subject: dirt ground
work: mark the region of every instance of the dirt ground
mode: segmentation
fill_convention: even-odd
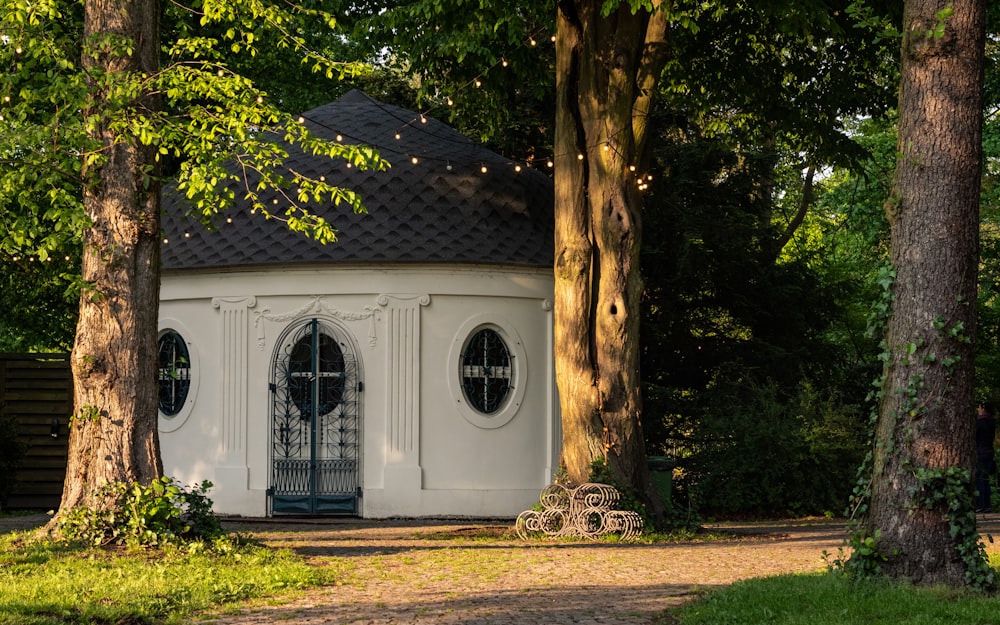
[[[204,622],[219,625],[256,625],[276,623],[291,625],[341,624],[346,625],[535,625],[657,624],[669,622],[664,611],[706,590],[748,578],[824,570],[824,552],[836,556],[846,537],[844,521],[810,520],[708,526],[733,533],[732,540],[649,545],[593,542],[527,542],[501,537],[478,541],[474,536],[502,536],[511,525],[510,521],[401,520],[379,521],[352,519],[230,519],[225,523],[230,529],[252,533],[272,545],[292,549],[318,565],[334,567],[336,582],[282,603],[262,601],[225,614],[207,615]],[[1000,536],[1000,513],[980,516],[981,533]],[[0,529],[23,529],[46,519],[0,519]],[[1000,551],[1000,545],[987,542],[988,551]]]

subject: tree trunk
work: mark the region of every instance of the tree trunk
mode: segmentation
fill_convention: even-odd
[[[947,487],[941,478],[950,470],[972,472],[974,464],[973,344],[978,260],[978,216],[981,162],[982,96],[985,8],[983,0],[907,0],[904,12],[900,95],[898,156],[894,195],[885,206],[891,223],[891,258],[896,271],[892,316],[887,327],[885,380],[879,408],[868,532],[878,532],[877,548],[888,560],[881,566],[889,575],[922,583],[964,584],[972,561],[955,549],[975,536],[971,486]],[[943,36],[933,35],[945,6],[954,6],[954,15],[944,18]],[[935,495],[952,495],[959,508],[948,508],[948,501],[929,502]],[[972,529],[972,535],[952,535],[949,529],[964,524]]]
[[[156,98],[130,95],[123,85],[135,87],[138,76],[152,74],[158,68],[160,7],[157,0],[85,0],[85,42],[91,53],[84,52],[83,63],[91,73],[91,104],[84,114],[91,121],[89,135],[100,147],[99,160],[84,164],[84,206],[91,223],[83,238],[82,278],[85,282],[72,357],[75,403],[69,441],[69,455],[60,515],[77,506],[106,507],[100,495],[101,486],[110,482],[148,482],[162,475],[157,432],[157,371],[156,332],[158,315],[160,234],[159,191],[155,168],[155,148],[141,145],[137,137],[125,135],[111,127],[111,119],[123,120],[125,109],[138,116],[158,106]]]
[[[605,18],[599,0],[563,0],[558,5],[556,49],[557,99],[555,150],[555,344],[557,381],[561,403],[563,430],[562,463],[573,483],[587,482],[593,461],[603,459],[618,481],[635,487],[661,517],[662,506],[651,490],[642,430],[639,366],[639,310],[642,285],[639,272],[641,155],[646,133],[646,116],[655,83],[664,60],[665,21],[662,13],[632,12],[627,1]]]

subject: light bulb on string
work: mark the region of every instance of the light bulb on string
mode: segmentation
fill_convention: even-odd
[[[419,161],[417,157],[415,156],[411,158],[411,163],[414,165],[418,164]]]

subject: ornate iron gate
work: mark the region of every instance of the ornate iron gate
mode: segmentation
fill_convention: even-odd
[[[312,319],[295,331],[277,356],[270,388],[272,400],[271,421],[271,479],[268,491],[271,513],[325,514],[356,514],[359,492],[359,438],[358,393],[361,389],[356,358],[346,342],[337,340],[338,333],[317,319]]]

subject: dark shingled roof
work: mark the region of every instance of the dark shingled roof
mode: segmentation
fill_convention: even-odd
[[[312,207],[338,230],[338,242],[323,245],[289,230],[283,222],[264,218],[238,206],[225,213],[233,222],[217,219],[216,231],[208,231],[195,218],[185,217],[184,197],[171,186],[164,194],[162,263],[165,270],[299,264],[357,263],[452,263],[552,267],[553,252],[553,196],[551,179],[530,167],[516,173],[510,160],[477,145],[445,124],[410,111],[376,101],[357,91],[351,91],[339,100],[302,114],[311,131],[330,140],[342,134],[344,141],[375,146],[393,167],[383,172],[360,171],[341,162],[291,149],[285,166],[315,178],[325,174],[327,180],[360,193],[368,214],[355,215],[348,205]],[[271,195],[261,196],[269,204]],[[419,164],[410,163],[415,155]]]

